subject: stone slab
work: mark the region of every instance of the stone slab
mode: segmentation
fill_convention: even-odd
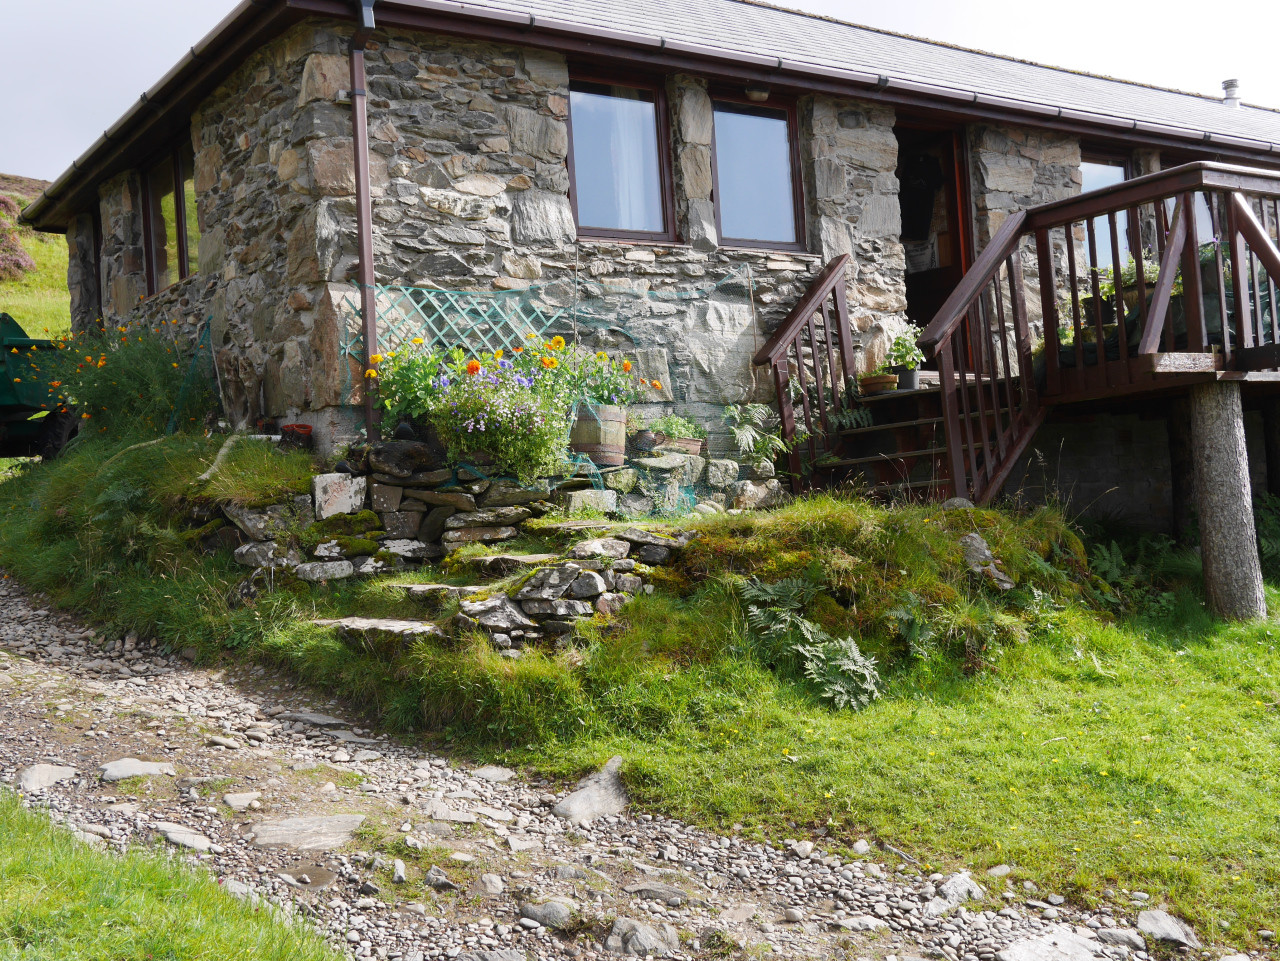
[[[35,764],[22,769],[17,776],[16,787],[24,793],[33,793],[45,790],[50,787],[76,776],[78,770],[72,766],[45,764]]]
[[[326,816],[300,817],[260,822],[253,826],[254,844],[260,847],[283,846],[299,850],[333,850],[349,842],[355,832],[365,819],[365,815],[345,814]]]
[[[367,481],[364,477],[342,473],[315,475],[312,481],[312,494],[315,506],[315,514],[319,521],[336,515],[356,513],[364,508],[367,486]]]
[[[136,777],[146,777],[162,775],[171,776],[176,776],[176,770],[173,764],[166,762],[155,762],[143,761],[132,758],[125,758],[105,763],[100,766],[101,779],[106,782],[114,782]]]

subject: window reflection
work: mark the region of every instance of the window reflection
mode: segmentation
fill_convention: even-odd
[[[579,227],[627,232],[662,233],[666,227],[662,203],[656,99],[654,91],[616,85],[574,83],[570,93],[575,201]]]
[[[743,242],[794,243],[798,241],[796,224],[790,132],[787,112],[727,102],[715,102],[714,109],[716,168],[716,196],[722,240]]]

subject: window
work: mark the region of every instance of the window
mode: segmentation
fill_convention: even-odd
[[[803,201],[796,174],[794,114],[790,108],[765,107],[718,99],[713,102],[714,131],[713,142],[716,212],[721,244],[795,248],[801,246],[803,234]]]
[[[1125,160],[1103,157],[1084,158],[1081,163],[1082,193],[1098,190],[1117,185],[1128,179],[1128,164]],[[1096,217],[1093,222],[1097,256],[1096,267],[1111,270],[1114,264],[1108,217]],[[1117,236],[1119,243],[1119,260],[1123,266],[1130,258],[1126,217],[1117,214]]]
[[[144,207],[144,236],[148,292],[155,293],[194,273],[200,236],[194,184],[194,152],[190,144],[186,144],[165,155],[143,171]]]
[[[570,86],[570,167],[573,184],[571,197],[580,235],[638,239],[673,240],[666,106],[662,88],[576,81]]]

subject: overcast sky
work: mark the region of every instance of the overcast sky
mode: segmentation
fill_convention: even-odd
[[[1064,67],[1220,97],[1222,79],[1239,78],[1245,102],[1280,108],[1280,5],[1274,0],[1212,2],[1184,0],[1069,0],[1063,3],[1022,0],[786,0],[780,4],[871,26]],[[6,90],[0,97],[0,172],[53,180],[149,87],[234,6],[233,0],[44,0],[7,6],[1,72]]]

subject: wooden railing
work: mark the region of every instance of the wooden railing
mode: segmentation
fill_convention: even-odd
[[[1276,296],[1280,283],[1280,172],[1197,162],[1010,216],[922,335],[920,345],[939,366],[952,490],[982,503],[996,493],[1042,419],[1045,404],[1094,399],[1174,385],[1227,371],[1254,372],[1280,369],[1276,327]]]
[[[788,453],[788,465],[793,491],[804,489],[815,463],[839,449],[841,414],[851,407],[857,373],[847,308],[845,276],[849,255],[842,255],[828,263],[795,307],[754,357],[756,366],[769,365],[777,395],[782,437],[788,441],[803,437]]]

